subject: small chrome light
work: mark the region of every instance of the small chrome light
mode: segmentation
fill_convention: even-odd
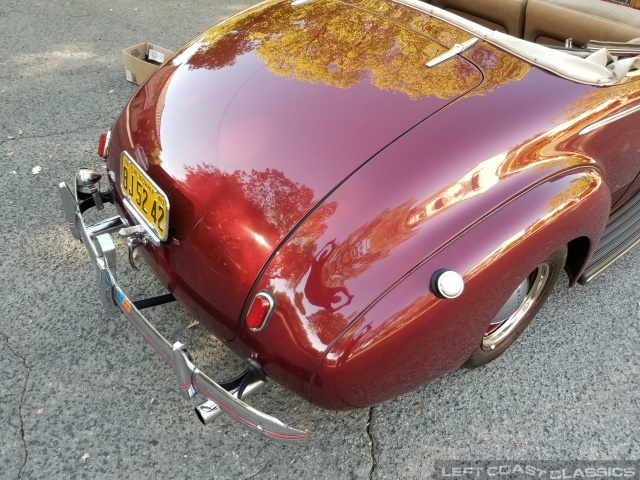
[[[100,181],[102,177],[102,174],[93,170],[84,168],[78,170],[75,178],[76,200],[79,193],[92,196],[95,207],[99,210],[103,210],[103,204],[100,189]]]
[[[82,168],[77,171],[76,178],[76,187],[79,191],[83,193],[90,194],[92,191],[100,181],[102,177],[102,174],[91,169]]]
[[[443,269],[434,272],[431,281],[431,287],[434,294],[440,298],[447,299],[457,298],[464,291],[464,281],[460,274],[454,271]]]
[[[271,293],[266,291],[261,291],[256,294],[247,314],[245,321],[250,330],[257,332],[264,330],[267,326],[275,308],[276,304],[275,299]]]

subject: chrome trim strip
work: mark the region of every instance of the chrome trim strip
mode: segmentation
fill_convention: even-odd
[[[188,400],[194,397],[198,393],[198,389],[193,386],[191,379],[193,370],[190,356],[185,348],[180,342],[176,342],[172,347],[172,354],[178,386],[179,386],[180,393],[184,399]]]
[[[207,401],[195,408],[198,417],[203,424],[206,425],[210,424],[214,419],[221,415],[224,411],[216,403],[211,400],[207,400]],[[264,385],[264,381],[259,380],[247,385],[241,397],[243,398],[262,388]],[[230,391],[234,397],[238,398],[239,387]]]
[[[70,190],[64,182],[63,182],[58,185],[59,193],[62,199],[63,207],[65,218],[71,234],[75,239],[80,240],[80,234],[77,227],[76,222],[77,203]]]
[[[476,43],[477,43],[478,39],[476,36],[460,44],[455,44],[451,49],[444,53],[438,56],[426,63],[426,66],[429,68],[433,67],[465,51]]]
[[[117,316],[118,310],[112,296],[112,283],[111,279],[115,277],[116,271],[116,255],[115,246],[109,234],[101,234],[96,237],[89,237],[80,229],[84,241],[89,240],[93,245],[98,255],[97,261],[98,265],[98,285],[100,298],[107,312],[113,316]]]
[[[636,112],[640,111],[640,104],[626,110],[613,115],[609,117],[596,122],[586,127],[579,132],[579,135],[584,135],[596,130],[602,127],[622,119]]]
[[[597,270],[590,274],[586,275],[586,274],[581,277],[585,284],[589,282],[595,278],[607,269],[614,263],[619,259],[625,255],[639,243],[640,243],[640,237],[639,237],[622,250],[602,264]]]
[[[127,220],[119,216],[114,216],[97,223],[87,228],[87,232],[90,237],[95,236],[102,233],[114,233],[120,230],[129,226]]]
[[[131,205],[130,200],[126,197],[122,197],[122,203],[125,208],[127,212],[136,222],[136,226],[142,227],[147,235],[147,237],[151,242],[156,247],[160,246],[162,240],[148,225],[146,221],[142,217],[136,209]]]
[[[184,396],[190,398],[198,391],[214,402],[223,411],[238,422],[251,429],[278,441],[301,441],[307,438],[309,432],[290,427],[274,417],[257,410],[237,398],[237,393],[229,392],[201,371],[193,364],[187,351],[180,343],[172,344],[164,338],[137,308],[116,283],[115,272],[115,249],[110,234],[101,232],[96,226],[86,227],[78,205],[66,183],[60,183],[59,189],[65,212],[74,211],[74,222],[69,222],[72,233],[76,230],[90,257],[98,273],[98,284],[100,288],[100,296],[105,306],[110,313],[122,312],[133,325],[164,359],[174,367],[178,379],[179,387]]]

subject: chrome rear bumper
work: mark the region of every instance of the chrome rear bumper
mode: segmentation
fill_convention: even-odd
[[[92,198],[79,203],[76,197],[65,183],[59,183],[59,189],[67,223],[74,238],[81,240],[88,252],[92,262],[97,271],[97,283],[101,300],[108,312],[112,314],[123,313],[143,336],[167,362],[174,367],[181,395],[188,400],[199,392],[210,399],[196,409],[199,419],[206,424],[223,412],[247,427],[276,440],[288,442],[305,440],[309,432],[291,428],[276,418],[263,413],[253,408],[239,398],[262,386],[263,381],[253,376],[250,382],[243,382],[240,377],[234,381],[220,384],[212,380],[194,365],[185,347],[179,342],[172,344],[161,335],[124,293],[116,282],[116,250],[110,234],[129,226],[127,221],[118,215],[90,226],[84,225],[83,212],[94,206]]]

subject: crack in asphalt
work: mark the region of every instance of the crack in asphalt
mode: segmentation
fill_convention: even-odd
[[[375,443],[371,427],[373,416],[374,407],[370,407],[367,422],[367,434],[369,438],[369,446],[372,464],[369,474],[369,479],[372,480],[377,464],[375,452]]]
[[[0,337],[6,344],[6,348],[12,355],[21,360],[27,371],[27,375],[24,381],[23,388],[20,397],[19,405],[20,433],[22,443],[25,455],[24,456],[24,460],[18,471],[18,479],[22,478],[22,472],[28,460],[28,451],[27,444],[25,439],[24,422],[23,414],[22,410],[25,397],[32,370],[38,362],[33,365],[29,366],[25,358],[12,349],[9,342],[9,337],[0,331]]]
[[[27,388],[30,378],[33,366],[29,367],[23,359],[23,361],[28,370],[27,376],[24,383],[24,387],[21,395],[19,408],[20,426],[20,433],[24,451],[25,453],[23,462],[18,472],[18,479],[22,479],[22,472],[26,465],[28,460],[29,453],[25,437],[23,411],[22,410]]]
[[[6,343],[6,347],[9,352],[14,356],[18,358],[24,363],[27,368],[29,368],[26,363],[26,361],[24,357],[16,352],[11,346],[9,342],[9,335],[6,334],[2,332],[0,332],[0,339],[1,339]]]
[[[29,365],[25,357],[16,352],[11,346],[9,342],[9,336],[1,331],[0,333],[0,340],[3,340],[6,345],[6,350],[19,359],[27,370],[27,374],[24,383],[20,397],[19,404],[20,434],[23,447],[25,453],[24,460],[18,471],[18,479],[22,479],[22,472],[24,469],[28,460],[29,452],[25,436],[23,409],[23,405],[32,372],[40,360],[36,360],[32,365]],[[77,340],[73,339],[62,344],[59,348],[60,350]],[[261,471],[269,465],[267,464]]]
[[[243,480],[249,480],[249,479],[257,477],[260,474],[266,469],[270,462],[267,462],[260,470],[253,474],[249,476],[244,478]]]
[[[249,476],[244,478],[243,480],[248,480],[252,478],[254,478],[261,474],[270,464],[272,462],[268,461],[267,461],[261,469],[255,473]],[[256,452],[255,456],[258,457],[263,450],[270,444],[266,443]]]

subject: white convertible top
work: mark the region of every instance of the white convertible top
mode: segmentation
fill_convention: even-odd
[[[584,58],[562,51],[520,39],[485,27],[447,11],[426,3],[416,0],[395,0],[396,2],[426,13],[456,26],[475,36],[501,48],[526,61],[560,76],[580,83],[601,86],[618,84],[631,70],[640,69],[640,56],[622,59],[618,60],[610,55],[604,48]]]

